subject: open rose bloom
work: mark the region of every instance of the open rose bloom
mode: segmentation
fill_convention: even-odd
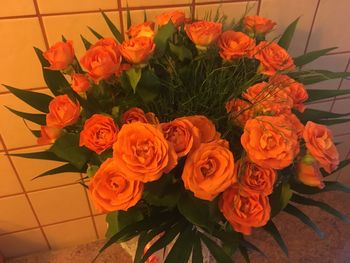
[[[51,95],[8,87],[9,91],[42,113],[29,114],[11,110],[22,118],[41,125],[32,131],[40,145],[49,145],[47,151],[21,156],[63,162],[58,168],[42,173],[48,175],[64,172],[75,172],[83,174],[83,182],[96,209],[107,214],[109,240],[103,250],[114,242],[121,242],[140,236],[134,262],[161,262],[154,253],[165,248],[169,251],[166,262],[187,263],[191,255],[194,260],[201,258],[203,248],[207,248],[217,262],[230,262],[237,247],[245,254],[247,247],[245,236],[254,232],[256,228],[262,228],[271,234],[285,250],[284,240],[273,222],[280,212],[285,211],[310,226],[313,222],[295,204],[316,206],[349,222],[347,218],[326,204],[312,199],[314,194],[332,190],[350,191],[348,187],[327,177],[345,167],[349,160],[341,160],[331,132],[327,125],[349,121],[344,114],[308,109],[308,103],[331,98],[339,94],[331,90],[309,90],[307,85],[338,77],[348,77],[350,73],[313,70],[300,67],[328,52],[324,51],[307,53],[296,59],[287,51],[293,34],[290,30],[276,41],[268,41],[266,35],[279,25],[267,18],[249,15],[235,24],[225,24],[223,18],[201,19],[194,15],[188,17],[183,10],[174,10],[157,16],[156,21],[146,20],[142,23],[129,24],[125,34],[120,33],[105,13],[104,17],[113,37],[98,36],[95,42],[84,41],[86,51],[80,58],[74,53],[73,42],[69,40],[56,43],[45,52],[37,50]],[[341,94],[350,94],[350,90],[342,90]],[[303,246],[313,246],[307,242]]]

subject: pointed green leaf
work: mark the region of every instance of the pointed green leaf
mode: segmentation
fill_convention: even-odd
[[[181,46],[175,45],[171,43],[169,43],[170,50],[173,54],[177,56],[180,61],[183,61],[187,59],[187,60],[191,60],[193,56],[192,55],[191,51],[183,45]]]
[[[262,228],[265,230],[273,237],[284,253],[288,256],[288,249],[279,231],[273,222],[271,220]]]
[[[297,81],[302,83],[306,85],[309,85],[317,83],[328,80],[341,78],[348,77],[350,76],[350,72],[333,72],[325,70],[310,70],[306,71],[301,71],[288,73],[288,75]]]
[[[88,26],[88,28],[94,36],[98,39],[103,39],[104,37],[92,28]]]
[[[340,119],[331,119],[321,120],[317,120],[318,125],[319,124],[322,124],[328,126],[330,126],[343,123],[349,122],[350,120],[349,118],[342,118]]]
[[[158,77],[153,71],[149,70],[144,70],[138,84],[138,86],[136,90],[136,94],[139,95],[142,100],[147,103],[152,101],[160,94],[161,88],[161,83]]]
[[[6,108],[16,115],[22,118],[30,121],[40,125],[45,126],[46,124],[46,115],[44,114],[35,114],[18,111],[10,108],[6,106],[5,106]]]
[[[246,247],[242,246],[239,246],[239,248],[240,252],[246,263],[250,263],[250,260],[248,252]]]
[[[296,112],[294,112],[298,118],[299,118],[302,123],[306,123],[308,121],[312,121],[318,123],[321,121],[326,121],[322,119],[336,118],[340,118],[342,117],[349,116],[350,114],[350,113],[342,113],[344,114],[329,112],[330,111],[325,111],[313,109],[308,109],[308,108],[302,113],[294,111]]]
[[[222,244],[223,248],[228,255],[233,255],[237,249],[240,242],[240,235],[236,232],[235,232],[230,229],[231,230],[222,231],[224,230],[214,230],[212,234],[214,236],[222,241]]]
[[[339,171],[345,167],[350,164],[350,159],[346,159],[348,160],[344,160],[340,162],[337,168],[338,169],[336,169],[331,173],[327,173],[322,167],[320,170],[323,176],[323,177],[327,177]]]
[[[292,191],[291,191],[289,183],[285,182],[284,182],[279,185],[269,197],[271,208],[271,217],[272,217],[276,216],[279,212],[283,210],[288,203],[292,195]]]
[[[227,255],[225,251],[217,244],[205,235],[200,233],[201,240],[202,240],[212,255],[218,263],[232,263],[233,261],[229,255]]]
[[[325,187],[321,189],[320,188],[308,186],[300,183],[295,183],[292,185],[292,189],[302,194],[314,194],[331,191],[341,191],[346,193],[350,193],[350,187],[347,186],[339,182],[335,181],[325,181]]]
[[[310,206],[314,206],[318,207],[328,213],[333,215],[333,216],[337,217],[345,222],[350,224],[350,219],[329,205],[325,203],[308,198],[295,194],[294,193],[290,201],[297,203]]]
[[[16,153],[10,154],[8,155],[17,157],[33,159],[49,160],[53,161],[66,162],[66,161],[58,157],[53,153],[49,151],[42,151],[40,152],[22,153]]]
[[[101,11],[102,15],[110,30],[119,43],[122,43],[124,41],[124,37],[117,28],[107,15],[106,16],[105,12]]]
[[[337,47],[331,47],[333,48],[328,48],[320,50],[309,52],[298,57],[294,58],[294,62],[296,66],[302,66],[311,62],[319,58],[320,57],[325,55],[331,51],[337,49]]]
[[[313,89],[309,89],[307,90],[309,97],[309,98],[307,101],[307,103],[316,101],[320,100],[334,97],[339,96],[350,94],[350,89],[338,90],[329,90]]]
[[[37,138],[39,138],[41,135],[41,130],[35,130],[31,129],[27,123],[27,122],[24,118],[23,121],[29,131]]]
[[[261,255],[266,258],[266,256],[264,252],[256,246],[250,242],[244,239],[244,237],[242,236],[240,241],[239,242],[240,245],[248,249],[249,250],[257,252]]]
[[[192,230],[192,225],[188,225],[183,232],[180,232],[180,234],[168,254],[164,262],[165,263],[187,263],[191,253],[193,240],[194,240],[194,233]]]
[[[131,29],[130,28],[132,24],[130,10],[128,6],[128,3],[127,5],[127,9],[126,7],[127,13],[127,29]]]
[[[156,46],[156,53],[160,55],[163,55],[168,45],[169,40],[170,40],[173,35],[177,30],[173,23],[169,20],[168,24],[165,25],[159,28],[154,38],[154,42]]]
[[[87,51],[91,46],[92,44],[85,38],[81,35],[80,36],[81,38],[85,48]]]
[[[12,87],[6,85],[2,85],[6,88],[14,95],[34,108],[42,112],[47,113],[49,112],[48,107],[48,106],[50,102],[53,98],[50,96],[42,93],[32,92],[34,91],[23,90]]]
[[[193,245],[192,254],[192,263],[203,263],[202,246],[201,241],[198,235],[196,235],[195,240]]]
[[[78,169],[69,163],[63,165],[47,171],[42,173],[39,175],[33,178],[32,179],[32,180],[49,175],[53,175],[56,174],[69,172],[72,173],[78,173],[82,172],[82,171]]]
[[[126,71],[126,73],[128,77],[130,84],[135,94],[137,86],[141,78],[142,72],[143,71],[139,68],[132,67],[132,68]]]
[[[293,38],[294,33],[296,29],[298,22],[300,18],[301,17],[299,17],[290,24],[286,29],[282,35],[278,43],[280,46],[287,50],[289,50],[288,49]]]
[[[147,22],[147,14],[145,9],[144,12],[144,22]]]
[[[313,230],[314,230],[319,237],[322,238],[324,237],[324,234],[318,227],[309,217],[296,207],[290,204],[288,204],[284,210],[284,211],[297,218],[312,229]]]

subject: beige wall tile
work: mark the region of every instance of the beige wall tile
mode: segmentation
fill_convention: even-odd
[[[0,10],[0,17],[14,16],[31,15],[35,14],[35,10],[34,5],[32,0],[17,0],[15,1],[6,1],[6,3]]]
[[[2,196],[14,194],[22,192],[22,190],[18,180],[8,159],[7,156],[0,154],[0,168],[1,166],[0,175],[1,180],[0,187],[0,198]]]
[[[350,51],[350,37],[348,23],[348,12],[350,9],[350,2],[347,0],[324,0],[320,2],[319,9],[316,18],[313,31],[310,39],[309,50],[321,49],[335,46],[339,47],[338,51]]]
[[[50,13],[73,12],[86,11],[104,9],[116,9],[118,6],[116,0],[98,0],[100,1],[92,0],[76,0],[72,1],[68,0],[38,0],[39,9],[42,14]]]
[[[82,14],[74,15],[56,16],[52,16],[44,17],[43,19],[47,33],[48,39],[51,45],[61,40],[62,35],[68,39],[73,40],[74,47],[77,55],[78,59],[85,53],[85,49],[81,40],[80,35],[82,35],[86,38],[93,43],[97,40],[89,30],[87,26],[91,27],[105,37],[111,37],[113,36],[105,22],[101,14],[98,12],[96,13]],[[120,28],[119,23],[119,17],[117,12],[108,12],[106,13],[113,22]]]
[[[0,209],[1,213],[0,222],[0,234],[32,228],[38,226],[37,222],[31,209],[27,199],[26,199],[25,195],[17,195],[8,197],[0,198]],[[0,248],[1,251],[1,245]]]
[[[146,0],[148,1],[140,0],[122,0],[122,7],[127,7],[127,5],[130,7],[157,6],[162,6],[178,4],[191,4],[192,2],[192,0],[160,0],[162,1],[156,0]]]
[[[4,258],[10,258],[38,252],[48,250],[48,247],[43,236],[42,232],[38,229],[26,231],[11,234],[7,235],[0,236],[0,249],[1,253],[6,257]]]
[[[338,136],[334,138],[335,143],[336,142],[340,142],[340,143],[337,147],[340,156],[340,160],[349,159],[350,157],[348,155],[350,151],[350,135],[346,135],[344,136]],[[349,177],[350,170],[350,166],[348,165],[342,169],[338,172],[328,177],[327,176],[327,180],[336,180],[341,182],[347,185],[350,185],[350,175]]]
[[[273,39],[280,36],[284,31],[289,24],[293,21],[300,16],[300,18],[297,29],[294,36],[293,41],[289,50],[293,56],[295,56],[303,54],[306,44],[314,13],[318,0],[296,0],[292,1],[288,0],[263,0],[261,8],[260,15],[271,19],[277,23],[276,30],[269,35],[269,39]]]
[[[86,198],[82,186],[78,185],[73,185],[69,186],[65,186],[36,192],[29,193],[28,195],[33,205],[35,211],[41,224],[44,225],[77,218],[87,216],[90,214]]]
[[[46,227],[44,227],[44,231],[49,241],[50,245],[53,249],[59,249],[79,244],[87,243],[92,241],[96,239],[96,235],[93,226],[91,217],[83,219],[67,222]]]
[[[319,110],[325,111],[329,111],[332,104],[332,101],[324,101],[326,102],[321,102],[313,104],[310,104],[306,106],[307,108]]]
[[[20,88],[31,88],[44,86],[44,82],[41,76],[41,68],[33,48],[35,46],[41,49],[45,47],[38,20],[37,18],[27,18],[25,19],[6,19],[0,20],[0,36],[2,36],[0,46],[0,55],[1,59],[0,68],[0,77],[1,83]],[[0,92],[6,90],[1,85],[0,87]]]
[[[346,99],[337,99],[332,109],[332,112],[339,113],[350,113],[350,106],[349,108],[350,102],[350,98]],[[350,122],[346,122],[348,123],[339,124],[330,126],[331,129],[334,135],[350,133]],[[350,148],[348,149],[349,151],[350,149]],[[350,117],[345,117],[348,118]]]
[[[105,219],[106,215],[97,215],[99,216],[94,216],[94,219],[96,224],[98,235],[98,239],[105,239],[105,234],[107,230],[107,224]]]

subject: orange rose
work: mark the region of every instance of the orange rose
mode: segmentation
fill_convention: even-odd
[[[270,76],[274,75],[277,71],[288,70],[294,70],[295,68],[294,61],[285,49],[281,47],[277,44],[273,42],[262,41],[256,48],[255,58],[261,62],[261,73]]]
[[[200,142],[204,143],[209,142],[210,142],[216,139],[217,135],[216,129],[215,126],[212,121],[207,118],[206,116],[202,115],[195,115],[191,116],[187,116],[182,118],[188,120],[199,130]]]
[[[273,77],[270,81],[273,85],[277,85],[278,87],[284,91],[292,98],[293,102],[293,107],[297,109],[298,111],[303,112],[304,112],[305,108],[304,102],[308,100],[308,94],[306,90],[304,85],[292,79],[286,75],[278,75]]]
[[[61,135],[62,131],[63,130],[57,127],[41,126],[41,136],[37,139],[37,143],[40,145],[44,145],[54,143],[57,138]]]
[[[251,191],[246,188],[242,187],[238,184],[235,184],[224,192],[220,200],[219,205],[220,209],[224,216],[232,226],[235,231],[242,233],[246,235],[250,235],[253,227],[260,227],[266,225],[270,218],[270,212],[271,210],[268,198],[266,195]]]
[[[250,33],[259,34],[266,34],[272,30],[276,24],[276,23],[269,19],[263,18],[265,17],[255,16],[246,16],[244,19],[244,26],[246,31]]]
[[[225,106],[228,114],[229,114],[231,119],[239,125],[243,127],[244,127],[245,123],[250,119],[253,118],[253,113],[252,104],[244,100],[236,98],[235,98],[227,102]]]
[[[72,81],[71,86],[74,91],[78,93],[86,92],[89,88],[90,87],[90,83],[88,79],[82,74],[72,74],[71,79],[72,77]]]
[[[183,118],[179,118],[167,123],[160,123],[160,127],[166,140],[173,145],[175,151],[178,157],[182,157],[188,154],[194,145],[198,145],[200,141],[199,136],[199,131],[190,121]]]
[[[304,126],[296,115],[290,112],[286,113],[283,114],[283,115],[291,124],[293,129],[296,133],[299,139],[303,137],[304,127]]]
[[[130,123],[137,122],[148,123],[148,121],[144,111],[142,109],[135,107],[131,108],[122,114],[122,122],[127,124]]]
[[[297,168],[297,179],[302,183],[309,186],[313,187],[317,187],[321,189],[325,187],[325,185],[323,181],[323,177],[320,172],[317,163],[315,162],[312,164],[307,164],[302,161],[298,163]]]
[[[231,185],[237,181],[236,175],[234,172],[234,160],[232,152],[220,143],[216,142],[212,142],[208,143],[203,143],[187,157],[182,175],[182,179],[184,182],[185,188],[193,192],[195,197],[202,199],[211,201],[212,200]]]
[[[51,45],[50,49],[43,53],[43,55],[48,62],[50,63],[50,67],[48,67],[48,69],[55,70],[63,70],[65,69],[73,62],[75,54],[74,55],[74,50],[72,41],[68,40],[70,41],[64,42],[58,42],[52,46]]]
[[[205,21],[200,21],[190,24],[186,24],[185,26],[185,30],[187,35],[194,44],[199,48],[205,48],[213,43],[217,40],[221,33],[222,28],[222,24],[220,23],[211,22]]]
[[[102,212],[107,212],[119,210],[128,210],[128,208],[132,207],[141,199],[143,191],[143,183],[138,181],[131,180],[117,164],[115,160],[111,158],[109,158],[102,164],[96,173],[92,178],[89,185],[89,192],[93,203],[96,208],[97,209]]]
[[[259,116],[254,119],[248,120],[244,128],[244,132],[241,138],[241,143],[247,153],[250,160],[260,166],[265,168],[278,169],[282,169],[290,165],[299,151],[298,137],[290,122],[284,116]]]
[[[167,173],[177,165],[177,156],[172,146],[168,144],[161,131],[152,125],[138,122],[128,124],[124,124],[118,134],[117,140],[113,147],[114,158],[118,167],[126,174],[128,179],[139,180],[143,182],[148,182],[157,180],[161,177],[163,173]]]
[[[154,44],[152,39],[148,37],[142,37],[144,36],[135,38],[127,40],[126,40],[121,44],[120,49],[122,55],[129,63],[133,64],[137,64],[146,63],[155,50],[155,44]]]
[[[101,39],[87,51],[80,61],[81,65],[86,69],[90,77],[97,83],[101,80],[107,79],[108,78],[115,74],[117,74],[120,72],[121,62],[122,58],[117,44],[113,39]]]
[[[80,146],[84,146],[100,155],[104,151],[112,147],[117,138],[117,135],[119,130],[117,126],[115,125],[114,120],[110,117],[104,115],[98,114],[94,114],[92,117],[85,121],[83,129],[80,134]]]
[[[239,160],[235,164],[240,183],[242,186],[247,188],[251,191],[253,191],[267,195],[270,195],[273,191],[273,187],[277,177],[276,171],[270,168],[264,168],[249,161],[245,161]]]
[[[131,38],[144,37],[153,38],[155,34],[154,29],[154,22],[145,22],[140,24],[134,25],[131,26],[126,33]]]
[[[274,115],[284,113],[290,111],[293,105],[293,101],[289,95],[285,91],[278,88],[270,84],[265,82],[261,82],[254,85],[248,88],[244,94],[243,92],[243,97],[248,100],[252,103],[254,107],[254,111],[268,115]]]
[[[147,123],[153,124],[154,125],[158,125],[159,123],[159,121],[156,115],[152,112],[148,112],[145,114],[146,120],[147,118]]]
[[[311,155],[320,163],[321,167],[325,169],[329,173],[336,169],[339,163],[339,154],[333,141],[333,137],[331,131],[327,127],[323,125],[317,124],[311,121],[308,121],[305,126],[303,137],[306,143],[306,147]]]
[[[245,34],[241,32],[236,32],[232,30],[228,30],[221,34],[218,41],[218,46],[220,50],[219,54],[220,54],[221,58],[225,60],[230,61],[246,56],[251,57],[255,48],[255,40],[251,38]]]
[[[185,14],[183,11],[175,10],[177,11],[172,11],[163,13],[157,16],[156,17],[157,22],[158,26],[162,26],[167,25],[170,19],[176,28],[177,27],[184,23],[185,19]]]
[[[80,104],[78,101],[74,102],[66,95],[59,95],[52,100],[49,105],[49,112],[46,116],[46,122],[47,126],[61,128],[74,124],[78,119],[80,115]]]

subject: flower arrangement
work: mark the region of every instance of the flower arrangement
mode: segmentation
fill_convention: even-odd
[[[80,59],[76,59],[72,41],[64,39],[43,52],[36,48],[46,82],[54,97],[44,94],[6,86],[10,92],[42,113],[36,114],[10,110],[21,118],[41,125],[41,130],[31,130],[41,145],[51,144],[47,151],[14,155],[29,158],[60,161],[63,165],[43,173],[39,177],[65,172],[76,172],[86,174],[81,184],[88,188],[92,202],[97,209],[107,214],[108,230],[106,235],[108,240],[101,252],[113,243],[126,241],[138,236],[138,245],[134,258],[135,262],[151,262],[152,254],[172,244],[165,262],[187,262],[191,256],[193,262],[203,262],[202,247],[206,247],[217,262],[231,262],[232,254],[239,250],[249,262],[248,250],[262,251],[245,239],[256,228],[262,228],[271,234],[287,255],[287,247],[272,219],[282,211],[295,216],[322,236],[321,232],[311,219],[293,204],[315,206],[349,223],[349,219],[327,204],[312,199],[307,195],[334,190],[349,192],[349,188],[335,181],[324,180],[328,176],[349,164],[350,160],[340,160],[331,132],[326,126],[347,121],[345,115],[306,108],[307,103],[344,94],[350,94],[350,90],[307,90],[304,86],[331,79],[350,76],[349,72],[334,72],[322,70],[304,70],[302,66],[330,52],[333,48],[314,51],[292,59],[287,51],[299,19],[289,25],[277,42],[267,41],[266,36],[276,25],[273,21],[257,16],[245,16],[236,23],[228,23],[224,15],[200,20],[186,17],[182,11],[174,11],[157,16],[157,31],[153,21],[145,20],[143,24],[132,25],[129,12],[126,36],[120,33],[106,14],[101,12],[115,38],[104,38],[94,30],[90,29],[98,40],[93,45],[82,37],[87,52]]]

